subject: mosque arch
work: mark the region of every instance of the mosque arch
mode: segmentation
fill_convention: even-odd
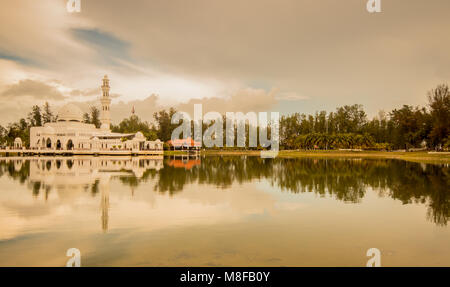
[[[61,149],[61,141],[59,140],[57,140],[56,147],[57,149]]]
[[[51,148],[51,143],[52,145],[51,141],[50,137],[49,139],[48,137],[46,141],[46,146],[47,148]]]

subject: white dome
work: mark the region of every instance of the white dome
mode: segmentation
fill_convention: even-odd
[[[143,132],[137,132],[135,135],[136,138],[139,139],[143,139],[144,137],[142,133]]]
[[[73,121],[82,122],[83,116],[83,114],[81,110],[76,105],[72,104],[67,104],[60,108],[58,112],[58,121]]]

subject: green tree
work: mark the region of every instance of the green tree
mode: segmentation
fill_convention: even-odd
[[[99,120],[100,113],[99,109],[93,106],[93,107],[90,108],[90,123],[95,125],[98,128],[100,128],[101,124],[100,119]]]
[[[429,136],[432,145],[435,146],[444,145],[446,141],[450,135],[450,91],[448,85],[441,84],[435,89],[431,90],[428,94],[429,106],[431,111],[431,115],[432,127]]]
[[[157,138],[157,132],[153,129],[150,126],[146,121],[141,121],[139,117],[135,115],[133,115],[128,118],[122,120],[117,126],[113,125],[111,126],[111,130],[114,132],[125,133],[131,133],[142,132],[145,137],[149,140],[156,140]]]
[[[41,110],[39,106],[35,105],[32,107],[32,111],[28,114],[28,120],[31,126],[42,126],[42,121]]]
[[[42,118],[43,124],[50,122],[52,122],[56,120],[55,117],[52,112],[48,103],[49,102],[45,102],[44,106],[43,107],[43,111]]]
[[[296,113],[295,114],[286,116],[282,116],[280,119],[280,139],[283,144],[284,144],[284,148],[290,149],[295,148],[295,139],[301,132],[300,124],[301,120],[301,118],[300,114]]]
[[[337,128],[335,129],[340,133],[350,133],[361,132],[363,128],[367,121],[367,116],[363,109],[362,105],[355,105],[350,106],[346,105],[342,107],[337,108],[335,116],[334,116],[336,123]]]
[[[327,115],[326,111],[319,111],[321,112],[316,112],[315,115],[314,128],[315,132],[324,133],[328,132],[327,131],[327,124],[328,126],[327,119]]]
[[[17,137],[21,138],[23,143],[25,146],[29,146],[29,125],[27,121],[23,118],[17,122],[8,124],[7,129],[6,138],[6,142],[9,146],[13,145],[14,141]]]
[[[154,118],[157,123],[157,134],[159,139],[165,142],[166,141],[170,140],[172,132],[172,131],[178,126],[171,123],[172,116],[177,112],[174,108],[170,108],[170,110],[169,111],[163,110],[154,113]]]
[[[7,140],[7,136],[8,130],[4,127],[0,125],[0,145],[4,145],[5,144]]]
[[[86,113],[83,114],[83,123],[89,123],[87,124],[91,123],[91,119],[90,114],[86,112]]]
[[[394,109],[391,113],[391,120],[394,126],[393,143],[395,146],[407,149],[411,147],[419,146],[424,139],[426,139],[427,133],[427,114],[424,108],[415,107],[404,105],[400,110]]]

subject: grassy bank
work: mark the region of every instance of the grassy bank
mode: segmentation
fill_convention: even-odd
[[[176,151],[170,150],[165,150],[164,153],[165,156],[180,155],[187,155],[190,154],[186,151],[174,150]]]
[[[316,151],[284,150],[279,152],[278,157],[285,158],[315,158],[313,157],[322,158],[375,158],[398,159],[416,162],[433,163],[450,163],[450,154],[430,154],[426,152],[393,152],[371,151],[356,151],[352,152],[346,151],[323,151],[325,150]],[[237,155],[260,156],[260,151],[240,151],[208,150],[206,151],[202,151],[202,154],[209,155]]]

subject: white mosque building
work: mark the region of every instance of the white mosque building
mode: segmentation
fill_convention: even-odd
[[[109,95],[110,86],[108,77],[105,75],[102,81],[102,95],[100,99],[101,105],[100,116],[101,128],[96,128],[94,124],[83,123],[83,113],[78,107],[72,104],[67,104],[60,109],[57,115],[57,121],[46,123],[40,127],[31,127],[30,132],[30,149],[38,153],[60,153],[83,154],[162,154],[163,148],[163,144],[159,139],[155,141],[147,141],[141,132],[126,134],[111,132],[110,126],[111,122],[110,113],[110,109],[111,99]],[[13,144],[15,149],[22,148],[21,143],[17,141]]]

